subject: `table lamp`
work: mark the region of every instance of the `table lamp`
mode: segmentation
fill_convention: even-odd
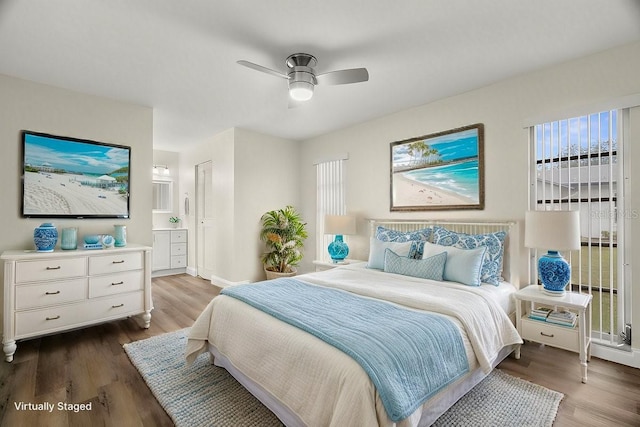
[[[547,253],[541,256],[538,261],[538,274],[545,293],[556,296],[561,296],[565,294],[565,288],[571,277],[571,267],[558,251],[575,250],[580,249],[580,219],[578,211],[528,211],[525,215],[525,246],[529,248],[542,249],[548,249]]]
[[[347,256],[349,252],[348,246],[343,239],[343,235],[356,234],[356,222],[355,217],[347,215],[325,215],[325,234],[331,234],[335,235],[334,241],[329,244],[328,249],[329,254],[334,263],[342,262]]]

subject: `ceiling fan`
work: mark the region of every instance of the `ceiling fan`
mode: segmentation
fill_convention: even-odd
[[[287,67],[286,74],[248,61],[242,60],[237,61],[237,63],[246,67],[288,80],[289,92],[290,97],[296,101],[308,101],[313,95],[315,85],[320,84],[334,85],[355,83],[368,81],[369,75],[366,68],[347,69],[328,72],[317,75],[314,68],[317,64],[317,59],[312,55],[305,53],[296,53],[288,57],[285,62]]]

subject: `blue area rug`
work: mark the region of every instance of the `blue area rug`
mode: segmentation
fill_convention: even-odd
[[[225,370],[210,364],[208,354],[200,355],[192,366],[187,367],[184,357],[188,328],[124,345],[125,351],[146,382],[156,398],[178,427],[216,426],[221,427],[263,427],[282,426],[282,422],[243,387]],[[563,394],[511,376],[498,370],[494,371],[437,420],[434,427],[505,426],[551,427]]]

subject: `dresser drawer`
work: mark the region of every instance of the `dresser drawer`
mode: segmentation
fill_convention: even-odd
[[[85,276],[87,273],[87,260],[84,256],[80,258],[56,258],[43,260],[25,261],[20,261],[16,262],[15,279],[16,283],[22,283],[40,281],[45,281]]]
[[[182,268],[186,267],[186,256],[172,256],[171,259],[171,263],[170,265],[172,269],[177,268]]]
[[[97,276],[89,278],[89,298],[93,298],[102,296],[111,295],[144,289],[144,275],[142,270],[137,270],[135,271],[123,272],[105,276]]]
[[[32,335],[39,335],[67,328],[74,325],[87,321],[86,301],[81,303],[70,304],[34,310],[29,310],[15,313],[15,332],[16,338],[20,338]]]
[[[186,255],[187,249],[187,244],[185,243],[173,243],[171,246],[171,255],[173,256]]]
[[[93,320],[112,319],[140,313],[144,311],[144,295],[143,291],[129,293],[89,300],[87,305],[90,309],[90,318]]]
[[[187,241],[187,231],[185,230],[172,230],[171,233],[171,243],[186,243]]]
[[[576,352],[580,352],[578,329],[554,325],[540,321],[531,320],[527,318],[522,318],[522,338],[528,340],[550,345],[567,350]]]
[[[108,255],[94,256],[89,259],[89,275],[110,274],[116,272],[134,270],[143,268],[143,254],[140,252],[134,252],[132,253],[127,253]]]
[[[15,306],[16,310],[49,306],[76,301],[80,301],[86,299],[87,295],[87,278],[77,278],[56,282],[49,282],[41,284],[20,285],[16,287],[15,294]]]

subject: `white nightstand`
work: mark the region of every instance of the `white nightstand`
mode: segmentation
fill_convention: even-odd
[[[587,362],[591,356],[591,305],[592,295],[567,292],[564,296],[558,297],[545,294],[538,285],[531,285],[514,293],[516,300],[516,324],[518,331],[523,339],[548,345],[579,353],[583,384],[587,382]],[[578,315],[576,327],[561,326],[540,320],[529,319],[528,314],[532,307],[545,306],[555,309],[563,308],[568,311],[574,312]],[[515,352],[516,359],[520,359],[520,347]],[[523,303],[527,303],[524,310]]]
[[[316,271],[321,271],[335,268],[344,265],[366,262],[362,260],[350,259],[345,259],[344,261],[337,263],[330,261],[318,260],[314,260],[313,263],[316,267]]]

